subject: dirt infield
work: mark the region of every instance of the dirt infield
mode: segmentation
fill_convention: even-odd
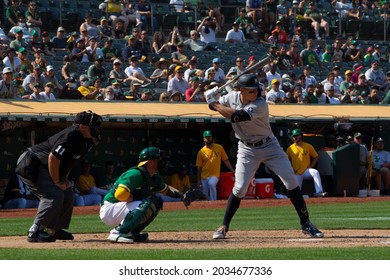
[[[189,232],[149,232],[149,241],[145,243],[123,244],[114,244],[107,241],[107,233],[91,234],[76,234],[74,241],[59,241],[47,244],[41,243],[28,243],[25,236],[0,237],[0,248],[47,248],[54,249],[67,248],[104,249],[111,248],[118,249],[127,246],[138,249],[186,249],[235,248],[277,248],[300,247],[326,247],[330,248],[368,246],[390,246],[390,230],[324,230],[326,238],[320,239],[309,238],[298,230],[246,231],[230,231],[226,240],[215,240],[211,238],[212,232],[205,231]],[[344,203],[348,202],[361,203],[372,201],[390,201],[390,197],[366,198],[309,198],[306,204]],[[243,200],[241,207],[272,206],[291,205],[288,199],[264,199],[262,200]],[[0,210],[0,218],[21,217],[34,217],[36,209],[27,210]],[[194,202],[190,209],[207,209],[224,208],[227,201],[216,201],[212,202]],[[98,214],[99,207],[78,207],[74,209],[74,215],[89,214]],[[166,203],[163,211],[186,209],[181,203]]]

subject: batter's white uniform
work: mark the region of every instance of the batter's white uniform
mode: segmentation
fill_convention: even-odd
[[[269,114],[268,105],[262,96],[246,105],[243,105],[240,100],[240,94],[233,92],[220,97],[219,103],[227,107],[233,108],[237,111],[244,110],[248,113],[251,119],[247,121],[235,122],[232,119],[232,126],[235,132],[235,136],[239,139],[236,169],[235,174],[235,181],[233,193],[236,197],[243,198],[245,195],[250,182],[253,178],[262,161],[272,172],[276,173],[289,191],[299,186],[295,175],[287,156],[281,147],[278,141],[274,135],[269,124]]]

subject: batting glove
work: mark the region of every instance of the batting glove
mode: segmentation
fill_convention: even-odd
[[[208,90],[205,92],[205,96],[207,104],[210,104],[214,102],[217,102],[219,99],[220,98],[219,87],[217,87],[217,86],[213,88]]]

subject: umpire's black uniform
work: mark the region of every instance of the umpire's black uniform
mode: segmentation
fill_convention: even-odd
[[[40,201],[33,226],[29,229],[28,242],[52,242],[57,239],[68,240],[72,240],[74,235],[63,230],[68,228],[70,223],[74,202],[74,196],[73,191],[67,180],[71,169],[79,163],[91,149],[94,145],[94,137],[98,137],[101,123],[101,117],[89,111],[87,112],[82,112],[77,115],[73,125],[52,136],[45,141],[30,148],[20,156],[17,166],[16,171],[31,188],[32,191],[40,197]]]

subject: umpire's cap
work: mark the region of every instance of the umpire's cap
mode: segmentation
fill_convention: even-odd
[[[203,136],[204,138],[209,137],[213,137],[212,132],[209,130],[207,130],[203,132]]]
[[[139,157],[139,162],[138,166],[141,166],[145,164],[150,160],[159,159],[161,156],[160,149],[156,147],[147,147],[140,152]]]
[[[294,137],[295,136],[302,135],[302,133],[300,129],[294,129],[292,132],[292,136]]]
[[[81,124],[86,125],[92,127],[101,126],[102,122],[102,117],[99,115],[89,110],[87,111],[79,112],[76,116],[74,122],[76,124]]]
[[[241,88],[243,87],[248,88],[257,88],[259,87],[259,83],[257,78],[256,75],[252,74],[244,74],[238,78],[237,83],[238,87]]]

